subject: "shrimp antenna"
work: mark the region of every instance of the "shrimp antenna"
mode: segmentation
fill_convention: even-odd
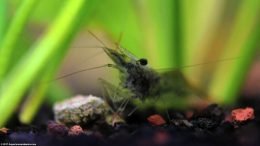
[[[120,48],[120,44],[122,40],[123,36],[123,32],[120,32],[119,37],[117,41],[118,42],[115,42],[116,47],[119,48]]]
[[[164,70],[179,69],[188,68],[200,66],[211,64],[217,64],[222,62],[231,61],[241,58],[241,56],[239,56],[237,57],[227,58],[219,59],[207,62],[198,63],[196,64],[186,65],[178,67],[172,68],[158,68],[155,70]]]
[[[62,79],[66,77],[71,76],[75,74],[76,74],[86,71],[93,70],[105,67],[114,67],[114,65],[112,64],[107,64],[99,66],[88,68],[87,68],[73,72],[70,73],[59,77],[51,81],[54,81]]]
[[[235,60],[241,58],[241,56],[237,56],[239,57],[226,58],[215,60],[212,61],[199,63],[190,65],[181,66],[180,68],[187,68],[192,67],[205,65],[215,63],[219,63],[229,61]]]
[[[103,45],[106,47],[107,45],[95,35],[95,34],[88,30],[89,33],[98,41]],[[103,46],[103,48],[104,48],[104,47]]]
[[[95,48],[99,48],[103,49],[105,47],[103,46],[73,46],[70,48],[89,48],[87,49]]]

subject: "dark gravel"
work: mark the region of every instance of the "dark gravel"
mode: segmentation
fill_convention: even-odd
[[[170,120],[168,120],[167,116],[162,114],[162,115],[168,123],[161,126],[153,126],[143,117],[147,117],[152,114],[151,112],[137,113],[133,114],[129,119],[127,124],[119,124],[114,127],[109,126],[104,123],[100,122],[96,125],[85,127],[85,134],[81,134],[77,136],[68,136],[67,132],[68,130],[66,126],[62,125],[55,125],[55,123],[38,126],[19,125],[18,128],[14,127],[6,133],[0,133],[0,139],[1,143],[29,143],[36,144],[40,146],[68,146],[75,145],[79,146],[83,145],[98,146],[158,146],[186,145],[199,146],[223,146],[227,145],[246,146],[256,146],[260,145],[260,121],[258,116],[260,111],[259,105],[260,101],[253,99],[241,101],[238,106],[231,108],[222,108],[215,104],[209,106],[201,111],[194,111],[193,116],[186,119],[185,112],[177,111],[169,111],[170,115]],[[255,119],[253,120],[242,123],[236,123],[226,120],[226,115],[231,112],[231,109],[238,107],[246,107],[248,106],[253,107],[255,111]]]

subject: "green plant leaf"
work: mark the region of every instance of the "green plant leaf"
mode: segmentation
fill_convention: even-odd
[[[6,73],[10,64],[9,65],[11,57],[12,59],[12,54],[17,41],[19,39],[20,35],[24,28],[27,21],[35,6],[37,2],[37,0],[23,0],[14,17],[12,21],[9,25],[9,27],[7,31],[5,36],[4,36],[2,41],[0,43],[0,67],[1,65],[0,72],[0,83]]]
[[[7,16],[6,11],[7,11],[6,8],[7,5],[6,0],[1,0],[0,3],[0,44],[2,40],[5,32],[6,24],[6,16],[7,18],[6,14]]]
[[[58,53],[64,49],[64,44],[67,44],[73,37],[76,33],[80,26],[80,23],[83,22],[82,17],[88,15],[89,17],[89,12],[92,10],[94,5],[97,1],[93,0],[77,0],[73,1],[67,1],[64,5],[59,14],[47,32],[39,42],[35,45],[33,50],[27,53],[17,65],[11,71],[6,78],[3,83],[3,92],[0,99],[0,127],[4,125],[13,113],[17,106],[20,102],[24,93],[30,86],[42,70]]]
[[[250,1],[243,1],[240,7],[238,13],[237,11],[235,22],[228,41],[225,47],[225,53],[224,51],[221,58],[228,58],[230,55],[235,56],[241,56],[238,60],[232,63],[232,65],[220,66],[214,75],[214,79],[210,87],[210,93],[214,96],[213,100],[219,102],[219,103],[230,104],[234,103],[238,97],[238,91],[240,90],[241,86],[245,79],[246,74],[248,70],[253,57],[258,48],[257,44],[258,44],[260,37],[259,27],[260,27],[259,17],[260,11],[260,1],[254,0]]]

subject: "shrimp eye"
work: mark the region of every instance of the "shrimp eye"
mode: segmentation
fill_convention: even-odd
[[[147,59],[141,58],[139,61],[139,63],[143,66],[147,65],[148,63]]]

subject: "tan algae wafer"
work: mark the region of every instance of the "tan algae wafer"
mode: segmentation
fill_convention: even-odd
[[[62,123],[67,124],[86,124],[89,122],[94,120],[99,117],[103,117],[109,110],[108,106],[103,99],[90,95],[89,96],[77,95],[77,96],[55,104],[53,109],[54,111],[55,120]]]

